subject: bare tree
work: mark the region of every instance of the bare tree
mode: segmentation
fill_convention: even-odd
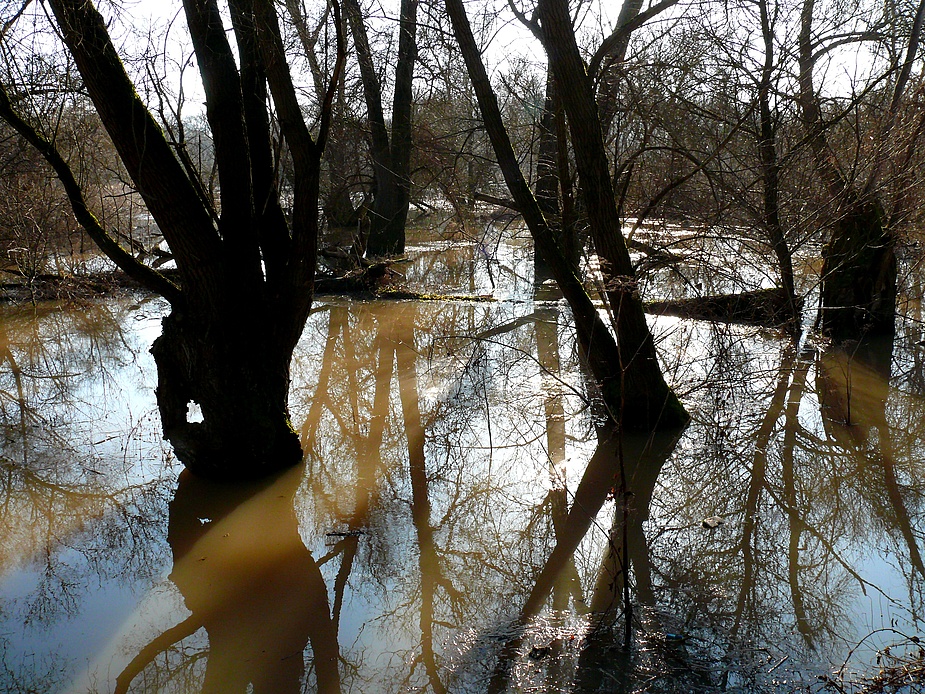
[[[605,295],[608,301],[617,339],[606,327],[576,274],[578,269],[565,258],[555,241],[555,235],[524,178],[514,153],[491,85],[461,1],[447,0],[447,9],[477,95],[485,125],[506,182],[540,252],[572,308],[580,340],[611,416],[627,429],[647,430],[659,427],[673,427],[687,420],[685,411],[665,381],[658,364],[653,339],[647,325],[630,258],[623,238],[592,85],[580,53],[567,3],[556,0],[543,0],[537,5],[535,21],[530,20],[543,41],[568,119],[584,203],[589,219],[590,234],[604,266]]]
[[[367,109],[370,143],[370,154],[374,172],[375,190],[370,211],[370,227],[366,250],[369,256],[383,256],[404,253],[405,229],[409,207],[411,187],[412,117],[413,96],[412,91],[413,71],[417,52],[416,39],[418,0],[402,0],[400,9],[390,134],[382,104],[383,88],[377,72],[362,10],[358,0],[344,0],[344,9],[349,22],[359,63]]]
[[[55,144],[24,112],[29,85],[10,83],[0,85],[0,115],[46,158],[62,181],[78,220],[97,244],[121,269],[169,301],[172,308],[152,349],[158,369],[157,400],[165,435],[185,465],[200,475],[226,479],[259,476],[301,460],[301,447],[288,419],[289,362],[311,307],[319,223],[318,205],[321,159],[330,126],[331,103],[344,60],[344,41],[338,32],[337,59],[321,104],[316,132],[309,129],[289,68],[276,8],[267,0],[229,0],[235,50],[230,43],[217,0],[185,0],[183,9],[202,79],[220,189],[220,205],[214,206],[176,155],[164,133],[137,92],[107,31],[108,21],[89,1],[51,0],[55,27],[77,66],[86,89],[128,173],[169,244],[179,271],[178,283],[138,261],[108,234],[87,206],[83,191]],[[276,182],[269,96],[293,165],[293,190],[284,203]],[[189,421],[190,404],[199,404],[203,421]],[[338,16],[340,6],[332,0],[333,15]]]
[[[830,39],[820,36],[814,23],[816,8],[814,0],[805,0],[802,5],[799,36],[799,102],[803,123],[812,152],[815,169],[837,211],[830,241],[824,252],[821,323],[823,329],[839,340],[865,333],[893,333],[897,290],[896,231],[875,188],[884,166],[888,142],[893,131],[918,47],[925,7],[925,3],[918,3],[902,64],[887,67],[899,69],[878,137],[878,145],[866,183],[855,180],[853,168],[846,171],[840,166],[836,150],[827,134],[828,123],[813,79],[816,63],[843,42],[867,39],[866,34],[838,35]],[[907,168],[917,137],[906,145],[906,155],[897,157]]]

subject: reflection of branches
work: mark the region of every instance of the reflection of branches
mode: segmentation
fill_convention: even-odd
[[[906,609],[907,602],[889,597],[857,565],[855,558],[866,545],[862,533],[871,533],[870,511],[892,507],[880,460],[890,442],[886,430],[853,442],[850,437],[865,433],[873,407],[882,411],[887,391],[866,379],[856,362],[851,367],[852,415],[855,424],[836,433],[830,416],[822,420],[806,404],[807,383],[813,362],[802,355],[797,361],[794,346],[778,351],[756,351],[750,340],[737,339],[726,351],[711,346],[700,370],[718,381],[706,392],[723,396],[703,409],[713,418],[697,422],[690,446],[661,485],[661,532],[650,537],[650,545],[666,554],[653,557],[657,606],[650,620],[657,632],[683,635],[685,652],[697,648],[706,663],[721,663],[730,684],[752,675],[765,682],[759,668],[764,657],[752,644],[766,644],[774,658],[782,657],[796,669],[826,655],[810,654],[810,649],[838,648],[851,628],[847,587],[868,595],[877,590],[893,606]],[[717,515],[726,516],[725,527],[703,531],[697,519]],[[842,389],[842,380],[826,388],[817,380],[818,399],[829,405],[828,393]],[[911,501],[901,467],[896,466],[897,486],[907,504]],[[899,529],[894,511],[890,510],[888,527]],[[763,404],[750,410],[752,399]]]
[[[730,633],[736,635],[744,619],[747,601],[754,587],[755,561],[753,542],[759,517],[758,513],[761,491],[766,485],[766,476],[768,449],[773,429],[783,410],[789,381],[793,366],[793,353],[794,345],[790,345],[782,356],[778,374],[777,384],[765,415],[756,433],[749,488],[746,496],[741,544],[739,548],[743,558],[743,570],[742,581],[734,613],[735,619]]]
[[[399,389],[405,430],[408,443],[410,476],[412,488],[412,520],[418,536],[419,564],[421,579],[421,607],[420,622],[422,651],[421,656],[431,686],[435,693],[443,694],[447,691],[440,679],[433,647],[434,599],[438,582],[451,588],[451,595],[455,590],[441,573],[435,545],[433,528],[430,523],[431,508],[429,498],[425,454],[425,435],[421,420],[417,391],[417,379],[413,343],[406,339],[397,342],[395,348],[398,372]]]
[[[4,348],[0,354],[0,365],[5,361],[9,363],[10,367],[10,371],[14,379],[16,390],[15,400],[19,406],[20,418],[20,434],[23,445],[23,460],[22,462],[24,467],[28,465],[27,426],[27,415],[28,409],[24,392],[22,378],[22,371],[14,356],[8,346],[8,340],[3,338]],[[0,391],[3,395],[7,393]]]
[[[897,479],[888,432],[881,437],[881,455],[878,462],[883,471],[888,498],[893,509],[895,521],[909,549],[910,561],[914,569],[918,571],[921,577],[925,579],[925,566],[920,552],[910,516]]]
[[[353,566],[359,542],[358,532],[366,525],[370,511],[375,506],[374,497],[381,464],[381,449],[388,416],[389,399],[395,344],[379,335],[375,342],[378,361],[375,377],[375,389],[373,409],[367,436],[362,440],[358,431],[354,434],[360,441],[357,445],[356,501],[353,512],[347,522],[349,536],[342,541],[344,555],[335,580],[334,591],[335,600],[333,612],[336,623],[338,621],[347,581]],[[349,381],[352,392],[357,394],[356,375],[355,370]],[[359,411],[354,397],[354,424],[358,427]],[[345,350],[347,358],[356,363],[355,352]]]
[[[884,590],[861,576],[842,556],[832,543],[816,528],[807,522],[801,514],[799,509],[791,507],[770,485],[765,484],[764,489],[778,506],[803,525],[807,534],[811,535],[821,544],[828,554],[834,558],[858,583],[866,595],[866,588],[872,588],[889,601],[896,603],[895,599],[888,595]]]
[[[329,610],[328,595],[321,572],[300,538],[292,505],[301,470],[296,469],[260,483],[230,487],[208,483],[183,472],[171,506],[168,536],[175,559],[170,577],[183,595],[191,617],[147,643],[119,676],[118,685],[123,691],[160,654],[204,626],[209,635],[209,655],[201,690],[205,691],[243,690],[250,682],[256,691],[297,691],[306,669],[301,653],[310,644],[319,692],[340,692],[339,657],[336,625]]]
[[[520,357],[534,362],[549,376],[556,381],[561,388],[569,390],[574,395],[584,400],[586,399],[586,394],[572,384],[558,377],[558,375],[547,371],[535,356],[526,350],[519,350],[511,347],[511,345],[486,338],[480,341],[483,343],[496,344],[512,350],[518,352]],[[465,338],[465,336],[452,336],[451,340]]]
[[[912,568],[925,578],[925,568],[912,523],[895,471],[893,436],[886,418],[886,406],[892,354],[892,340],[886,341],[867,340],[857,343],[850,351],[846,348],[832,349],[819,358],[817,382],[827,431],[830,435],[830,444],[838,445],[857,456],[860,462],[881,472],[889,507],[880,511],[885,520],[895,526],[906,543]],[[877,432],[876,444],[871,443],[869,433],[872,428]],[[875,497],[875,503],[879,502],[881,497]]]
[[[346,310],[332,307],[329,313],[328,331],[321,360],[321,368],[318,379],[318,383],[311,401],[310,408],[301,429],[301,443],[303,448],[309,456],[313,458],[312,454],[323,407],[329,400],[329,384],[335,361],[334,356],[338,338],[347,316]]]
[[[808,621],[803,594],[799,580],[801,536],[805,529],[805,524],[799,516],[791,511],[797,507],[797,500],[794,469],[794,450],[796,442],[796,426],[798,419],[799,409],[805,387],[810,362],[801,358],[796,364],[785,413],[785,429],[781,454],[784,495],[791,510],[788,514],[789,526],[788,561],[788,581],[790,588],[791,598],[798,629],[808,647],[814,649],[813,634]]]
[[[114,694],[125,694],[132,681],[159,655],[175,644],[186,638],[202,627],[201,620],[193,615],[182,622],[170,628],[156,637],[140,650],[136,655],[117,677]]]
[[[333,582],[333,612],[336,621],[344,603],[348,579],[364,546],[375,550],[380,528],[368,528],[374,512],[382,513],[379,488],[383,482],[394,481],[395,471],[383,465],[383,454],[391,453],[397,441],[384,441],[390,426],[393,379],[395,375],[409,463],[411,520],[417,538],[419,581],[412,591],[420,649],[406,660],[413,666],[404,674],[404,682],[410,682],[421,665],[430,687],[434,692],[445,692],[435,642],[434,629],[448,624],[438,616],[441,593],[449,597],[450,608],[457,618],[463,594],[457,590],[441,567],[444,561],[437,547],[436,530],[454,526],[462,516],[456,512],[465,499],[466,478],[462,468],[456,485],[449,484],[448,507],[437,525],[431,518],[430,478],[425,451],[427,425],[421,411],[414,344],[414,323],[420,309],[412,304],[386,304],[361,313],[357,330],[351,331],[349,321],[358,314],[333,307],[326,335],[325,358],[303,434],[323,445],[332,439],[331,434],[321,437],[322,417],[333,427],[333,439],[341,438],[345,442],[337,447],[354,452],[353,477],[345,493],[335,495],[320,489],[317,498],[328,499],[333,507],[352,497],[355,503],[339,510],[335,518],[346,526],[343,531],[329,534],[342,537],[320,562],[341,558]],[[438,406],[428,417],[438,422],[444,409]],[[465,553],[450,549],[448,555],[465,560]],[[310,459],[322,453],[310,445]],[[313,474],[312,484],[319,484],[320,470]]]
[[[557,533],[556,545],[536,579],[516,622],[515,636],[505,644],[491,678],[489,692],[502,692],[507,688],[511,661],[521,648],[525,629],[531,618],[537,615],[583,539],[592,525],[611,491],[619,486],[620,471],[618,448],[622,449],[622,454],[626,463],[626,475],[630,482],[628,486],[645,501],[650,498],[660,469],[677,444],[680,430],[660,437],[631,436],[625,433],[618,437],[615,432],[602,430],[599,434],[599,444],[591,458],[575,492],[574,499],[561,533]]]

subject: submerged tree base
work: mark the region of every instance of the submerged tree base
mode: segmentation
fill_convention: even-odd
[[[609,416],[623,431],[635,433],[667,432],[684,427],[690,420],[690,416],[672,390],[653,389],[650,397],[642,387],[635,391],[642,394],[631,398],[626,397],[626,387],[615,380],[602,384],[601,395]]]
[[[893,235],[883,224],[883,209],[875,202],[858,201],[850,202],[835,226],[832,240],[824,252],[821,322],[821,329],[835,340],[857,338],[864,335],[893,334],[895,321],[897,266]]]
[[[162,335],[150,347],[157,366],[158,380],[156,395],[165,438],[171,443],[179,460],[195,475],[215,480],[230,481],[260,478],[299,463],[303,456],[300,441],[289,420],[288,403],[290,350],[275,344],[270,331],[257,319],[204,323],[174,312],[162,320]]]
[[[304,459],[298,434],[290,427],[274,427],[276,431],[267,431],[265,436],[254,436],[252,430],[235,436],[225,429],[219,433],[202,423],[188,423],[182,430],[175,428],[165,436],[171,443],[178,458],[190,472],[200,478],[221,482],[233,482],[259,480],[299,464]]]

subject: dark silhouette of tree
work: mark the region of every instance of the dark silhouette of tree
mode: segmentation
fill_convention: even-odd
[[[337,615],[333,615],[319,563],[306,548],[301,538],[292,501],[303,471],[296,467],[268,480],[231,487],[193,477],[188,471],[181,474],[176,494],[171,502],[168,538],[175,562],[170,577],[183,596],[191,616],[162,633],[146,644],[117,677],[116,693],[127,692],[133,681],[151,666],[157,656],[204,627],[209,637],[208,657],[202,684],[202,692],[245,692],[251,685],[254,691],[299,692],[307,669],[302,652],[310,646],[317,691],[331,694],[341,691]]]
[[[556,234],[555,242],[570,263],[577,266],[581,253],[583,243],[577,232],[574,194],[569,156],[566,117],[553,79],[548,69],[543,111],[539,123],[539,138],[536,171],[536,197],[540,207]],[[540,254],[535,252],[534,280],[537,284],[554,277]]]
[[[878,143],[866,182],[853,180],[852,173],[842,169],[827,135],[827,122],[814,81],[814,71],[817,60],[831,49],[814,32],[815,0],[804,0],[801,11],[799,38],[799,102],[803,123],[812,153],[815,170],[836,210],[831,236],[823,255],[820,327],[838,340],[867,334],[893,334],[897,287],[896,225],[905,215],[902,195],[892,214],[888,214],[882,198],[876,190],[900,108],[918,46],[925,16],[925,3],[918,3],[907,45],[877,137]],[[911,156],[916,144],[915,137],[904,146],[896,148],[895,156],[902,174],[908,174]]]
[[[107,21],[89,1],[55,0],[49,3],[57,30],[83,78],[84,86],[127,171],[169,245],[178,266],[177,282],[141,263],[119,245],[88,209],[78,182],[52,139],[19,110],[29,85],[0,84],[0,115],[44,156],[63,183],[78,220],[104,252],[126,273],[170,302],[172,309],[152,349],[158,369],[157,399],[165,435],[184,464],[198,474],[218,478],[256,477],[301,460],[301,449],[288,417],[289,362],[312,304],[319,224],[318,207],[321,159],[330,126],[332,103],[345,55],[337,1],[332,0],[338,57],[318,110],[318,130],[310,131],[288,65],[275,5],[267,0],[230,0],[228,6],[236,48],[231,45],[217,0],[186,0],[183,8],[203,84],[220,190],[219,206],[204,195],[196,172],[184,166],[128,76],[107,30]],[[293,188],[281,197],[275,171],[275,143],[270,100],[276,124],[293,166]],[[187,413],[192,402],[201,406],[202,422],[190,421]]]

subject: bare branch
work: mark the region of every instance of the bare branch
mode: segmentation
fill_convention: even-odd
[[[643,12],[638,12],[641,2],[625,3],[618,19],[618,25],[614,32],[605,39],[589,61],[588,68],[588,75],[592,80],[596,78],[604,59],[608,57],[615,57],[616,61],[621,61],[632,33],[655,16],[677,4],[680,0],[663,0]]]
[[[110,259],[128,275],[146,287],[162,295],[172,303],[177,303],[182,297],[180,289],[160,273],[138,261],[109,235],[86,205],[82,190],[68,164],[61,155],[53,143],[45,138],[13,109],[9,95],[4,87],[0,84],[0,116],[5,120],[39,152],[52,167],[63,185],[76,217],[91,238]]]

